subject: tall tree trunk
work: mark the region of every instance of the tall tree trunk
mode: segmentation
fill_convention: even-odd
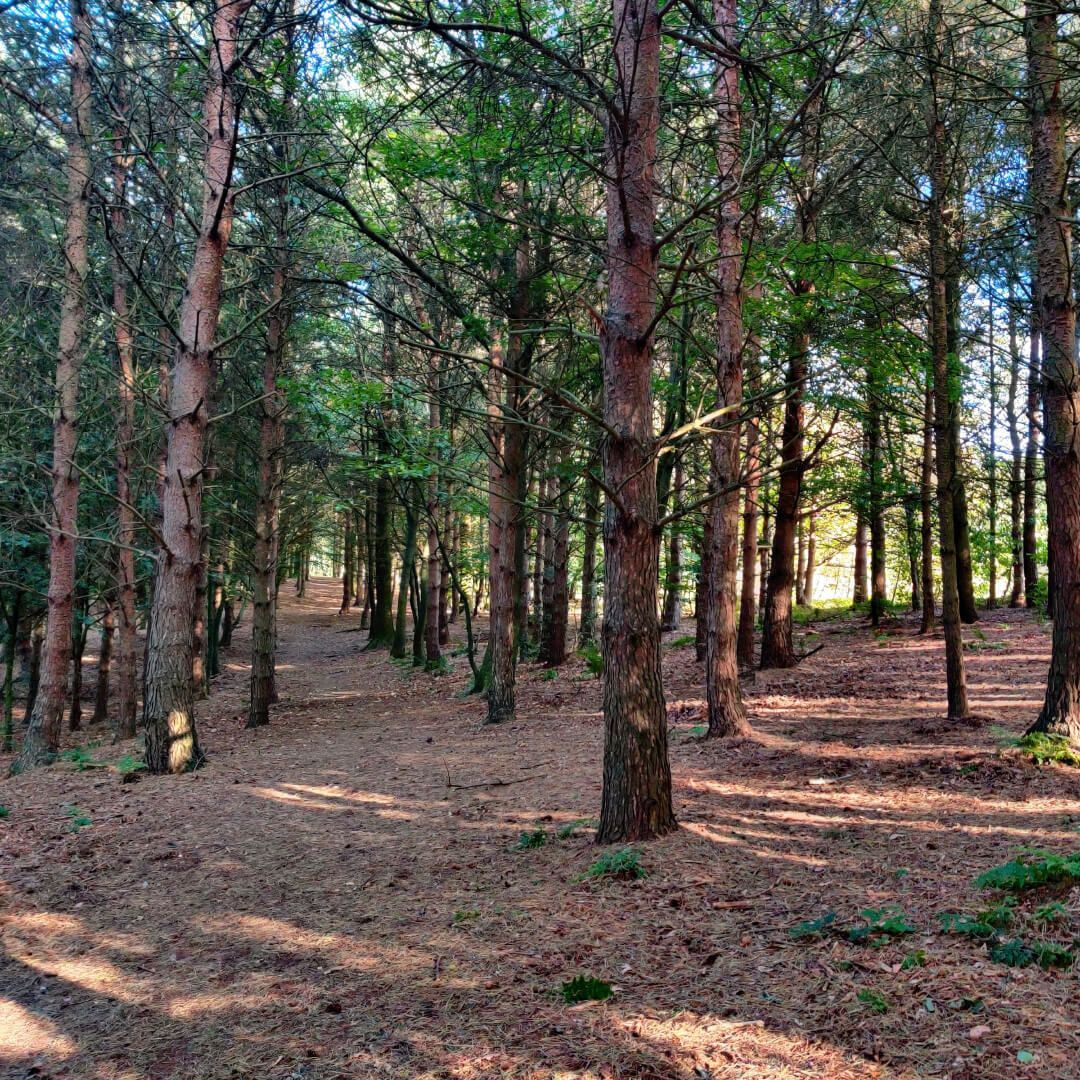
[[[209,397],[212,388],[213,346],[220,312],[223,263],[233,221],[232,178],[236,137],[235,72],[238,33],[251,0],[217,0],[213,20],[206,94],[202,113],[206,132],[201,219],[179,317],[179,342],[170,386],[168,440],[163,498],[162,548],[159,554],[152,610],[144,708],[147,767],[153,773],[180,772],[197,766],[204,757],[198,743],[191,678],[197,592],[203,542],[202,499]]]
[[[596,554],[599,529],[599,511],[600,489],[591,475],[594,466],[590,464],[588,481],[585,488],[585,520],[583,533],[581,595],[578,647],[582,648],[595,642],[596,624]]]
[[[1013,278],[1010,274],[1008,282],[1009,293],[1007,310],[1008,324],[1010,368],[1008,395],[1006,409],[1010,440],[1011,457],[1009,485],[1010,509],[1010,586],[1009,607],[1016,608],[1022,606],[1024,591],[1023,562],[1023,515],[1022,508],[1023,486],[1023,452],[1019,423],[1018,400],[1021,360],[1018,336],[1018,309]]]
[[[560,478],[552,531],[551,558],[551,581],[550,614],[546,622],[546,635],[541,644],[541,659],[546,663],[553,666],[561,665],[566,659],[567,645],[567,628],[569,605],[569,573],[570,485],[565,479],[567,457],[565,446],[561,452]]]
[[[105,597],[101,628],[94,709],[91,719],[91,724],[103,723],[108,719],[110,692],[110,679],[112,663],[113,641],[116,621],[114,604],[110,597]]]
[[[817,511],[811,507],[807,515],[806,536],[806,555],[803,586],[804,602],[806,606],[812,607],[814,602],[814,592],[816,565],[817,541],[816,529]]]
[[[920,634],[926,634],[932,631],[935,620],[935,599],[933,557],[933,544],[934,436],[933,418],[934,412],[933,371],[930,367],[924,377],[923,434],[920,474],[920,512],[922,599]]]
[[[1076,313],[1072,287],[1072,207],[1069,197],[1065,107],[1061,95],[1062,67],[1059,58],[1058,23],[1060,4],[1046,3],[1028,9],[1025,25],[1029,67],[1032,162],[1032,196],[1041,334],[1044,452],[1049,532],[1050,612],[1053,623],[1052,653],[1043,708],[1029,730],[1058,734],[1080,744],[1080,371],[1077,364]]]
[[[439,473],[433,469],[427,484],[427,577],[425,607],[425,643],[426,665],[429,670],[437,670],[442,662],[440,646],[440,615],[442,607],[442,561],[439,546],[438,525],[439,503]],[[429,362],[430,366],[429,437],[431,441],[430,453],[434,459],[437,452],[437,439],[441,426],[439,397],[440,391],[438,367],[434,357]]]
[[[2,728],[0,728],[0,752],[11,753],[14,749],[14,679],[15,663],[19,645],[19,628],[21,620],[24,595],[21,590],[15,590],[10,608],[6,610],[6,633],[4,675],[2,693]]]
[[[407,494],[404,505],[406,519],[404,543],[400,572],[394,635],[390,650],[390,657],[397,659],[406,658],[408,637],[407,631],[408,597],[411,578],[414,572],[418,513],[410,495]]]
[[[1024,466],[1023,512],[1023,562],[1025,605],[1029,608],[1037,607],[1038,575],[1037,548],[1037,493],[1041,404],[1041,356],[1040,305],[1036,272],[1031,283],[1032,302],[1029,332],[1029,356],[1027,390],[1027,407],[1028,427]]]
[[[127,223],[127,188],[130,160],[128,148],[129,128],[126,77],[126,17],[121,0],[109,0],[113,21],[113,58],[116,72],[111,93],[114,131],[112,167],[112,205],[110,216],[112,256],[114,336],[117,358],[116,506],[118,547],[116,570],[117,609],[119,616],[115,670],[117,713],[114,728],[117,739],[127,739],[135,736],[137,708],[137,628],[135,568],[136,518],[131,481],[132,456],[135,439],[135,373],[134,340],[129,309],[126,247]]]
[[[737,0],[713,0],[714,26],[725,57],[717,62],[714,89],[718,122],[716,153],[718,186],[728,190],[717,215],[716,238],[719,260],[715,274],[716,330],[715,376],[717,389],[716,408],[722,412],[710,443],[711,486],[715,494],[710,510],[712,525],[705,674],[709,738],[743,735],[750,732],[740,691],[737,652],[736,582],[738,562],[740,452],[743,369],[743,254],[739,184],[742,168],[741,139],[741,99],[739,82]]]
[[[992,609],[997,608],[997,522],[998,510],[996,436],[997,410],[997,374],[995,344],[994,309],[993,295],[991,290],[989,301],[989,449],[988,476],[989,586],[987,608]]]
[[[618,108],[608,112],[606,139],[607,304],[601,331],[604,418],[603,471],[608,498],[604,522],[605,610],[602,630],[605,737],[602,803],[596,841],[604,843],[644,840],[675,828],[672,798],[657,605],[659,548],[652,398],[653,342],[658,256],[656,244],[654,175],[659,111],[660,22],[655,0],[613,0],[613,48]]]
[[[956,516],[957,477],[952,432],[956,422],[959,388],[949,351],[949,302],[947,284],[947,251],[945,229],[945,207],[948,190],[946,133],[937,88],[942,64],[941,50],[944,37],[941,0],[930,0],[927,40],[927,116],[930,186],[928,213],[930,288],[930,336],[934,389],[934,425],[942,587],[942,619],[945,639],[948,709],[949,719],[965,719],[969,714],[964,663],[959,590]]]
[[[351,603],[353,587],[353,551],[352,520],[351,511],[347,509],[343,514],[343,535],[342,584],[342,598],[338,613],[344,615],[348,614]]]
[[[806,558],[806,539],[805,535],[806,513],[799,514],[796,535],[795,603],[797,607],[805,607],[804,589]]]
[[[69,716],[69,728],[73,733],[82,730],[82,705],[83,661],[88,631],[88,595],[83,593],[76,598],[70,646],[71,651],[72,669],[71,698]]]
[[[773,544],[764,611],[760,668],[790,668],[797,663],[792,636],[792,597],[795,580],[795,539],[804,470],[805,396],[809,365],[815,284],[810,274],[797,270],[793,286],[794,315],[789,337],[778,495],[773,530]],[[816,243],[819,205],[816,188],[824,81],[821,77],[813,79],[803,116],[799,165],[794,194],[799,244],[807,247]]]
[[[55,385],[52,478],[52,518],[49,530],[48,616],[39,687],[21,752],[12,767],[14,772],[50,761],[58,748],[68,686],[74,597],[79,477],[74,460],[77,442],[79,376],[85,352],[85,316],[89,218],[91,107],[90,53],[92,47],[89,8],[84,0],[70,0],[72,47],[69,61],[71,73],[70,114],[65,126],[66,152],[66,177],[64,249],[65,277],[61,306]]]
[[[950,453],[954,468],[953,491],[954,531],[956,542],[957,576],[960,614],[962,622],[970,624],[978,621],[979,615],[974,594],[974,576],[966,482],[963,473],[963,459],[960,436],[963,371],[960,355],[960,313],[961,289],[959,260],[947,230],[943,224],[943,233],[946,255],[946,322],[948,373],[952,393],[955,399],[950,416],[950,425],[947,434],[951,444]]]
[[[702,532],[702,538],[699,556],[699,568],[695,586],[695,658],[698,663],[705,663],[707,658],[708,628],[710,603],[709,596],[711,585],[711,569],[713,545],[712,539],[713,519],[711,508],[706,508]]]
[[[682,540],[678,522],[672,524],[669,534],[667,568],[661,630],[665,632],[677,632],[681,624],[681,592]],[[681,508],[681,501],[684,484],[684,467],[681,455],[675,466],[673,492],[673,509],[677,511]]]
[[[758,400],[761,390],[760,361],[760,342],[755,334],[750,334],[744,350],[744,364],[749,394],[754,403],[751,413],[744,422],[745,442],[742,560],[742,571],[737,639],[737,658],[741,667],[752,668],[754,664],[754,635],[757,612],[756,604],[755,577],[757,566],[759,518],[758,504],[761,481],[761,423]],[[759,299],[763,288],[759,282],[751,286],[750,295]]]
[[[869,489],[869,513],[871,580],[871,624],[878,627],[885,612],[886,594],[886,537],[884,513],[884,479],[882,433],[883,395],[885,391],[884,379],[878,358],[871,358],[867,373],[867,417],[866,440]]]
[[[856,524],[854,548],[854,564],[852,602],[854,606],[865,603],[869,597],[868,570],[868,537],[867,520],[860,509],[856,514]]]

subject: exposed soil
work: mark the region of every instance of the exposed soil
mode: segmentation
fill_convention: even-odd
[[[980,907],[973,877],[1028,844],[1066,852],[1078,848],[1078,773],[999,752],[993,723],[1019,731],[1037,709],[1048,656],[1048,629],[1020,611],[985,614],[968,655],[972,700],[982,719],[961,729],[943,724],[942,644],[901,623],[877,639],[862,622],[817,626],[823,648],[795,670],[762,676],[746,687],[755,738],[721,745],[695,735],[702,693],[691,648],[665,648],[679,832],[640,848],[644,880],[577,880],[599,855],[587,825],[560,840],[555,829],[598,812],[602,739],[598,684],[575,659],[550,680],[536,665],[523,668],[518,723],[485,728],[481,701],[461,696],[468,668],[460,655],[443,678],[411,672],[363,650],[357,615],[337,616],[338,584],[314,582],[305,601],[284,597],[279,703],[267,730],[243,731],[247,641],[242,632],[199,718],[209,764],[190,776],[122,782],[117,770],[69,762],[0,783],[0,932],[0,1072],[3,1076],[127,1080],[178,1078],[511,1078],[1076,1077],[1080,1058],[1080,984],[1077,974],[995,964],[979,942],[940,930],[939,913]],[[826,936],[797,941],[790,927],[835,911],[839,927],[895,903],[918,931],[875,948]],[[615,996],[603,1004],[565,1005],[560,984],[582,973],[611,982]],[[1046,936],[1066,942],[1080,933],[1080,890],[1057,891],[1068,913]],[[131,746],[110,746],[103,733],[94,760],[115,763]],[[518,849],[521,832],[547,829],[544,846]]]

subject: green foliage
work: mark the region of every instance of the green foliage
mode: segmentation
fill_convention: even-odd
[[[466,926],[478,920],[481,916],[481,912],[474,910],[457,910],[453,913],[452,920],[452,925],[457,926]]]
[[[9,808],[1,804],[0,805],[0,819],[5,819],[10,816],[10,812]]]
[[[522,832],[519,836],[516,846],[518,850],[527,850],[536,849],[545,846],[549,838],[547,831],[541,827],[534,830]]]
[[[890,938],[916,932],[917,928],[910,922],[899,906],[891,905],[881,909],[866,909],[860,913],[865,925],[852,927],[844,932],[848,941],[854,944],[868,944],[876,947],[887,943]]]
[[[604,664],[602,655],[598,647],[594,643],[590,643],[579,650],[579,654],[584,660],[587,668],[591,674],[598,678],[602,675],[604,668]]]
[[[1013,923],[1015,914],[1016,902],[1015,897],[1005,896],[999,901],[978,912],[976,916],[977,922],[990,926],[996,929],[1005,929]]]
[[[1076,768],[1080,766],[1080,754],[1067,737],[1043,732],[1031,732],[1016,740],[1015,745],[1037,765],[1058,764]]]
[[[1032,851],[1009,862],[986,871],[976,878],[976,886],[982,889],[991,889],[1015,893],[1048,884],[1080,881],[1080,853],[1064,855],[1041,851]]]
[[[71,819],[67,827],[67,831],[78,834],[79,830],[92,824],[92,819],[83,811],[74,804],[67,804],[64,808],[65,816]]]
[[[1024,944],[1022,940],[1017,938],[1011,941],[990,946],[990,957],[992,961],[1011,967],[1025,967],[1035,962],[1036,958],[1035,952]]]
[[[836,913],[831,911],[817,919],[803,921],[788,929],[789,936],[797,940],[812,938],[819,938],[831,929],[837,918]]]
[[[561,991],[564,1001],[568,1004],[574,1004],[587,1001],[602,1001],[613,997],[613,990],[610,984],[605,981],[588,976],[579,976],[562,984]]]
[[[902,970],[913,970],[917,968],[925,966],[927,962],[927,955],[925,950],[914,950],[906,954],[900,965]]]
[[[886,997],[878,991],[868,988],[863,988],[858,991],[856,996],[859,1003],[866,1007],[872,1014],[881,1015],[889,1011],[890,1005]]]
[[[126,778],[146,769],[146,763],[129,753],[123,755],[117,762],[116,767],[121,776]]]
[[[1037,907],[1033,916],[1036,922],[1049,925],[1058,922],[1067,918],[1068,914],[1066,907],[1060,901],[1054,901]]]
[[[963,935],[983,940],[994,938],[996,934],[995,927],[976,918],[959,912],[944,912],[939,914],[939,919],[945,932]]]
[[[542,681],[554,681],[558,679],[559,673],[557,669],[553,668],[548,668],[543,671],[540,677]]]
[[[84,771],[92,766],[94,763],[92,756],[85,747],[77,746],[61,754],[59,759],[70,762],[75,766],[77,771]]]
[[[632,848],[623,848],[603,853],[581,876],[579,880],[591,880],[607,878],[619,880],[634,880],[646,877],[647,872],[640,862],[640,853]]]
[[[597,828],[598,822],[594,819],[576,819],[559,827],[556,833],[557,838],[561,840],[573,837],[579,828]]]
[[[696,644],[696,639],[695,635],[683,635],[674,639],[667,644],[671,648],[680,648]]]

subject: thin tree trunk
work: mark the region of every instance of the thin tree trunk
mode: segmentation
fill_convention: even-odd
[[[88,596],[84,593],[76,599],[70,646],[72,666],[71,698],[69,716],[69,730],[75,732],[82,730],[82,705],[83,661],[88,631]]]
[[[715,374],[717,391],[716,408],[723,411],[710,443],[711,487],[716,494],[710,508],[712,524],[705,673],[709,738],[749,734],[740,688],[737,649],[736,585],[739,545],[740,413],[742,406],[743,374],[743,249],[740,222],[743,213],[737,188],[742,169],[741,140],[741,99],[739,81],[737,0],[713,0],[714,27],[725,56],[717,64],[714,88],[718,124],[716,156],[718,186],[730,192],[719,207],[716,224],[716,240],[719,259],[715,276],[716,328]]]
[[[427,483],[427,576],[425,610],[425,643],[426,665],[429,670],[437,670],[442,662],[440,643],[440,615],[442,607],[442,565],[438,533],[439,493],[439,479],[437,471],[433,469]],[[429,362],[431,366],[431,379],[429,409],[429,437],[432,443],[431,455],[435,454],[436,440],[441,427],[439,374],[437,364],[433,357]]]
[[[807,516],[806,557],[803,592],[805,605],[809,607],[813,607],[816,564],[817,538],[816,531],[817,510],[811,509]]]
[[[934,412],[933,371],[928,368],[924,380],[923,435],[920,475],[920,512],[922,599],[920,634],[927,634],[932,631],[935,621],[935,601],[933,551],[934,436],[933,417]]]
[[[669,530],[669,537],[664,599],[661,630],[665,632],[677,632],[681,624],[681,607],[682,539],[678,522],[673,522]],[[684,467],[681,455],[675,466],[672,496],[674,511],[680,510],[684,480]]]
[[[886,535],[884,513],[884,470],[882,438],[882,423],[884,379],[878,358],[871,358],[867,374],[867,418],[866,441],[869,478],[869,511],[871,586],[871,624],[878,627],[885,612],[886,597]]]
[[[397,600],[394,637],[390,649],[390,658],[401,659],[406,657],[408,640],[407,627],[409,587],[416,556],[417,510],[408,496],[404,505],[406,519],[404,543]]]
[[[753,410],[744,422],[745,448],[741,593],[737,637],[737,658],[741,667],[752,668],[754,664],[754,635],[757,611],[756,604],[755,577],[758,562],[759,496],[761,481],[761,420],[756,403]],[[756,402],[761,390],[760,361],[760,343],[756,335],[751,334],[744,349],[744,362],[750,398]],[[756,282],[751,289],[751,295],[760,299],[762,285]]]
[[[581,595],[578,647],[582,648],[595,643],[596,628],[596,557],[600,511],[599,507],[600,489],[591,475],[593,466],[589,465],[590,476],[585,489],[585,520],[583,533]]]
[[[91,719],[91,724],[103,723],[108,719],[110,692],[110,677],[112,664],[113,642],[116,621],[114,603],[106,596],[101,627],[94,710]]]
[[[55,384],[52,477],[52,517],[49,529],[48,614],[40,681],[21,751],[12,768],[12,772],[49,762],[58,749],[68,688],[76,566],[76,550],[79,474],[74,461],[78,438],[78,397],[79,377],[85,352],[86,281],[88,269],[89,194],[92,176],[89,148],[91,132],[91,95],[90,56],[92,45],[90,16],[86,0],[71,0],[70,117],[65,126],[66,152],[66,177],[64,249],[65,277],[61,306]]]
[[[1072,207],[1069,197],[1066,133],[1067,117],[1061,94],[1062,66],[1059,58],[1058,21],[1061,5],[1048,3],[1029,11],[1025,24],[1029,68],[1032,145],[1032,197],[1041,335],[1044,451],[1049,532],[1050,612],[1053,623],[1051,659],[1043,708],[1029,730],[1058,734],[1080,744],[1080,371],[1077,364],[1076,313],[1072,287]]]
[[[116,508],[118,544],[116,580],[118,623],[116,666],[117,715],[114,730],[117,739],[133,738],[136,731],[137,701],[137,617],[135,583],[136,516],[131,483],[132,456],[135,440],[135,373],[134,340],[128,303],[126,257],[122,257],[127,233],[127,188],[130,159],[128,152],[128,103],[125,72],[126,58],[126,16],[119,0],[111,0],[115,73],[111,96],[114,130],[112,170],[113,204],[110,215],[112,257],[114,334],[117,356]]]
[[[947,259],[944,215],[947,194],[946,167],[947,154],[945,126],[939,110],[937,81],[942,64],[941,49],[944,38],[941,0],[930,0],[928,31],[927,79],[930,192],[928,211],[930,278],[930,336],[934,390],[934,426],[942,587],[942,618],[945,640],[948,707],[949,719],[965,719],[969,714],[966,685],[957,572],[958,562],[955,509],[957,481],[952,434],[958,402],[958,385],[951,378],[948,321]]]
[[[1041,424],[1041,334],[1037,274],[1033,274],[1031,286],[1032,304],[1029,331],[1029,356],[1027,390],[1027,407],[1028,427],[1024,466],[1023,512],[1023,563],[1025,604],[1028,609],[1038,605],[1037,516],[1037,493],[1039,454],[1039,435]]]
[[[854,550],[854,566],[852,600],[853,605],[865,604],[869,597],[868,566],[868,537],[867,520],[861,511],[857,511]]]
[[[2,733],[0,737],[0,750],[10,754],[14,749],[14,674],[16,657],[18,652],[19,627],[21,619],[24,595],[21,590],[15,590],[11,607],[6,613],[6,638],[4,675],[2,695],[3,701],[3,710]]]
[[[990,415],[989,434],[988,490],[989,560],[989,585],[987,609],[995,609],[997,605],[997,489],[996,425],[997,419],[997,372],[996,363],[993,295],[991,291],[989,299],[989,411]]]
[[[1018,400],[1021,360],[1018,336],[1018,309],[1012,275],[1007,282],[1009,290],[1007,308],[1010,364],[1009,388],[1006,409],[1010,440],[1011,457],[1009,487],[1010,505],[1010,578],[1011,582],[1009,606],[1015,608],[1021,607],[1024,590],[1023,561],[1023,451],[1019,425]]]
[[[206,94],[202,113],[207,136],[200,225],[179,317],[179,341],[169,394],[170,417],[164,488],[162,538],[152,609],[144,707],[147,767],[153,773],[180,772],[197,766],[204,758],[197,739],[192,683],[193,635],[203,534],[202,499],[209,397],[212,387],[213,347],[221,305],[221,276],[233,218],[231,185],[236,135],[234,84],[238,34],[251,0],[217,0],[213,21]]]

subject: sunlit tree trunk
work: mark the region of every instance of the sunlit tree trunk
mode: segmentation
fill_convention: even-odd
[[[1058,734],[1080,744],[1080,371],[1077,364],[1076,313],[1072,285],[1072,221],[1066,141],[1067,117],[1062,95],[1062,65],[1059,58],[1058,21],[1061,6],[1051,1],[1028,7],[1025,25],[1029,70],[1034,233],[1042,346],[1042,383],[1044,450],[1049,537],[1050,613],[1053,623],[1052,653],[1044,705],[1030,730]]]
[[[146,765],[152,773],[179,772],[197,766],[203,757],[197,737],[191,676],[194,626],[203,537],[202,500],[209,396],[212,388],[213,346],[220,311],[223,262],[234,218],[231,186],[236,134],[234,88],[238,33],[251,0],[217,0],[212,26],[206,94],[202,112],[207,139],[203,167],[203,197],[199,229],[179,316],[179,342],[170,385],[168,439],[163,496],[162,548],[159,553],[148,649],[144,717]]]
[[[108,718],[114,634],[116,621],[114,604],[111,597],[106,596],[103,610],[97,670],[97,681],[95,691],[95,705],[91,720],[92,724],[104,723]]]
[[[1032,305],[1029,329],[1029,351],[1027,393],[1027,410],[1028,426],[1024,465],[1023,513],[1023,562],[1025,606],[1032,609],[1038,605],[1037,516],[1037,489],[1039,465],[1039,437],[1041,425],[1041,339],[1037,274],[1033,274],[1031,287]]]
[[[933,546],[934,442],[933,416],[934,412],[933,373],[931,368],[924,376],[922,448],[920,472],[920,521],[922,598],[920,633],[925,634],[932,630],[935,622],[935,600]]]
[[[928,31],[926,104],[930,184],[928,214],[930,315],[930,338],[934,393],[934,431],[942,587],[942,619],[945,640],[948,708],[949,719],[963,719],[969,715],[966,684],[957,571],[958,562],[955,513],[956,465],[951,434],[958,402],[958,388],[950,377],[946,241],[944,219],[947,184],[947,151],[945,124],[941,114],[938,83],[941,69],[941,47],[944,35],[941,0],[930,0]]]
[[[607,303],[600,336],[606,432],[603,442],[603,469],[608,498],[604,521],[605,607],[602,631],[605,738],[602,800],[597,840],[602,843],[644,840],[675,828],[662,678],[658,610],[658,534],[652,398],[653,322],[656,312],[658,255],[656,246],[654,173],[659,112],[660,23],[655,0],[613,0],[613,54],[617,84],[607,120],[605,163],[607,248]]]
[[[854,563],[852,601],[854,605],[864,604],[869,599],[868,574],[868,538],[867,519],[860,510],[856,515],[856,526],[854,544]]]
[[[581,597],[578,643],[579,648],[595,643],[596,629],[596,556],[599,527],[599,509],[600,491],[596,481],[590,478],[585,487],[585,497],[582,558]]]
[[[672,524],[669,534],[664,598],[662,620],[662,632],[677,632],[681,624],[682,538],[677,522]],[[681,456],[675,466],[672,494],[674,511],[681,509],[681,501],[684,484],[684,468]]]
[[[742,570],[737,638],[737,657],[739,665],[744,668],[752,668],[754,664],[754,635],[757,612],[756,601],[756,581],[759,520],[759,494],[761,483],[761,436],[760,403],[756,400],[761,391],[760,364],[760,343],[756,335],[750,335],[744,349],[744,367],[749,393],[754,403],[744,423],[745,437],[744,494],[743,499]],[[760,297],[762,287],[758,282],[751,287],[750,295]]]
[[[40,682],[21,751],[13,766],[13,772],[50,761],[58,748],[68,687],[76,568],[76,549],[79,476],[74,460],[78,438],[78,382],[85,352],[86,286],[88,267],[89,193],[92,179],[89,146],[91,134],[91,22],[86,0],[71,0],[70,109],[65,125],[66,156],[65,226],[63,243],[65,274],[61,305],[55,387],[53,445],[47,629],[43,645]]]

